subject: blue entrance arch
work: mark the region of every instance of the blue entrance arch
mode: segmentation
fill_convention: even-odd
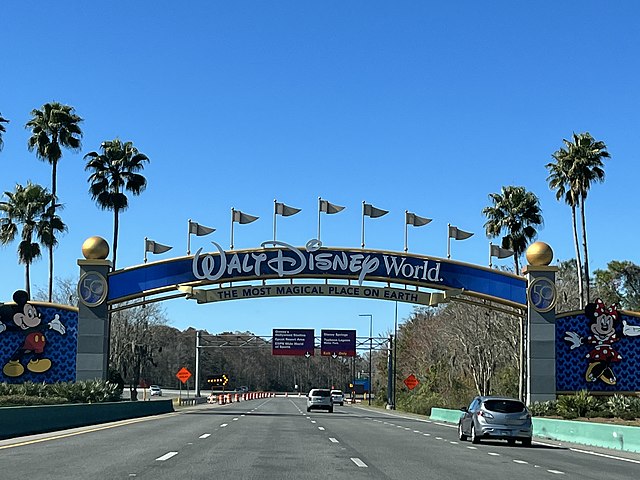
[[[495,302],[517,309],[526,309],[527,295],[527,280],[519,276],[485,267],[434,257],[387,251],[343,248],[324,248],[318,240],[311,240],[303,247],[295,247],[282,242],[264,242],[260,248],[226,252],[215,242],[216,252],[203,253],[201,248],[193,255],[144,264],[115,271],[109,274],[107,302],[111,305],[143,298],[147,301],[154,296],[174,292],[189,292],[188,287],[214,286],[219,287],[240,282],[265,285],[274,280],[285,280],[293,282],[305,279],[316,281],[345,281],[358,286],[377,284],[393,285],[418,292],[429,290],[463,290],[465,295]],[[391,296],[386,299],[430,304],[427,295],[401,297]],[[313,294],[321,295],[330,291],[318,289]],[[304,295],[304,292],[292,290],[293,295]],[[250,296],[228,298],[254,298]]]

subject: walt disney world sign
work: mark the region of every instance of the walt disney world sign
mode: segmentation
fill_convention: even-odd
[[[111,304],[173,290],[180,290],[192,295],[201,303],[205,302],[269,296],[314,295],[380,298],[429,305],[429,296],[417,291],[419,287],[444,290],[464,289],[465,294],[496,301],[515,308],[524,308],[526,304],[526,280],[521,277],[491,269],[433,257],[360,249],[324,248],[319,240],[312,239],[301,249],[279,241],[263,242],[258,250],[226,251],[216,242],[212,242],[218,252],[204,254],[200,248],[194,255],[137,266],[113,272],[109,275],[107,300]],[[266,286],[265,281],[282,279],[291,280],[300,278],[349,280],[349,286],[312,284],[281,286]],[[233,286],[211,290],[205,295],[194,295],[190,287],[202,285],[222,285],[230,282],[262,281],[261,287],[245,287]],[[391,287],[391,283],[416,287],[415,292]],[[364,282],[382,282],[388,284],[385,288],[369,286]]]

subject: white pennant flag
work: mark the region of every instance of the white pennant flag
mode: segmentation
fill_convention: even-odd
[[[194,234],[197,236],[202,236],[207,235],[215,231],[217,229],[208,227],[199,224],[195,222],[189,221],[189,232],[190,234]]]
[[[492,257],[496,257],[501,259],[506,258],[513,256],[515,252],[512,250],[499,247],[501,246],[491,244],[490,250],[490,254]]]
[[[319,201],[319,211],[322,212],[329,214],[335,214],[345,209],[345,207],[330,203],[327,200],[321,199]]]
[[[147,239],[145,242],[145,252],[149,252],[153,254],[159,254],[164,253],[172,249],[174,247],[164,245],[159,243],[152,240]]]
[[[473,233],[464,231],[454,226],[449,226],[448,229],[448,234],[449,238],[452,238],[456,240],[463,240],[469,238],[474,235]]]
[[[275,213],[278,215],[287,216],[291,216],[296,214],[300,212],[302,210],[301,209],[293,207],[288,206],[283,203],[277,202],[275,202]]]
[[[373,218],[377,218],[385,215],[390,212],[389,211],[377,208],[370,204],[364,203],[363,206],[363,215],[366,216]]]

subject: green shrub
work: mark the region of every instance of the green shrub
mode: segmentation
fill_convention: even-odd
[[[551,416],[557,414],[557,401],[545,401],[543,402],[533,402],[529,407],[532,416]]]
[[[622,418],[624,414],[625,415],[632,414],[631,409],[631,398],[619,394],[615,394],[606,401],[606,406],[609,411],[613,416]]]
[[[68,403],[68,399],[61,397],[44,397],[21,395],[2,395],[0,398],[0,406],[22,406],[45,405],[49,405],[64,404]]]
[[[579,417],[587,417],[600,410],[601,406],[600,402],[595,397],[591,396],[587,390],[582,390],[573,395],[564,395],[560,396],[557,402],[557,413],[566,419],[571,419]]]
[[[23,384],[0,384],[0,396],[9,397],[55,399],[64,399],[64,403],[88,403],[111,402],[121,400],[121,393],[117,384],[113,383],[96,380],[91,381],[69,382],[61,382],[50,384],[26,382]]]

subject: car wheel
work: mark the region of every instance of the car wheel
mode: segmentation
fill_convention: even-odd
[[[531,447],[532,443],[532,439],[530,438],[526,438],[522,440],[522,442],[523,446],[527,447]]]
[[[516,440],[511,438],[506,440],[508,441],[507,442],[509,446],[514,446],[516,444]]]
[[[463,431],[462,422],[459,422],[458,429],[458,437],[460,441],[466,441],[467,439],[467,435],[465,435]]]
[[[462,422],[459,422],[458,425],[458,438],[461,442],[465,442],[467,439],[467,437],[462,429]]]
[[[344,406],[344,402],[342,402],[341,401],[340,406]]]
[[[312,411],[311,410],[308,406],[306,410],[308,411],[306,412],[308,412]]]
[[[333,407],[331,407],[330,409],[329,407],[329,411],[328,409],[329,413],[333,413]]]
[[[472,422],[471,427],[471,442],[474,444],[479,444],[480,442],[480,438],[477,436],[475,426]]]

